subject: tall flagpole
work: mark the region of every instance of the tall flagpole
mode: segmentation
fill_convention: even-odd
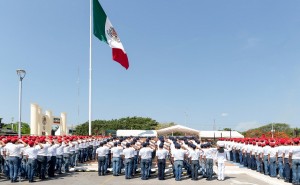
[[[92,100],[91,102],[92,98],[92,0],[90,0],[90,39],[89,56],[89,135],[92,135],[91,128],[92,112]]]

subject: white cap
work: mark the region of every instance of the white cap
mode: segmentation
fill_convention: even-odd
[[[225,146],[224,142],[219,142],[217,145],[220,147],[224,147]]]

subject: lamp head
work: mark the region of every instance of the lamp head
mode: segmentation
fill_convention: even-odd
[[[26,71],[22,69],[17,69],[16,71],[18,76],[19,76],[21,80],[25,77],[26,73]]]

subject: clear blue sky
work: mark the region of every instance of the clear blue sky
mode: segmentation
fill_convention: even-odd
[[[300,1],[289,1],[259,0],[245,1],[235,0],[219,1],[213,0],[205,1],[199,0],[147,1],[129,0],[131,1],[102,0],[101,3],[117,32],[128,54],[130,67],[127,71],[116,62],[112,61],[111,50],[106,44],[93,37],[93,75],[92,118],[109,120],[130,116],[150,117],[160,122],[173,122],[201,130],[212,130],[214,119],[218,130],[227,127],[242,130],[272,122],[285,122],[294,127],[300,124]],[[17,0],[1,1],[0,3],[0,61],[1,65],[0,80],[1,91],[0,102],[0,115],[5,123],[18,120],[18,79],[15,69],[22,68],[28,72],[23,82],[23,122],[30,122],[30,103],[38,103],[44,110],[52,110],[55,116],[67,111],[69,125],[88,121],[89,35],[89,0],[35,0],[27,1]],[[79,67],[80,95],[77,95],[78,85],[78,69]],[[80,106],[79,121],[77,113],[78,101]]]

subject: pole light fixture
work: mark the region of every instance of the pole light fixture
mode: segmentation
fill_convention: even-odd
[[[26,75],[26,71],[22,69],[18,69],[16,70],[18,77],[19,75],[19,117],[18,132],[18,137],[21,138],[21,119],[22,103],[22,81]]]

